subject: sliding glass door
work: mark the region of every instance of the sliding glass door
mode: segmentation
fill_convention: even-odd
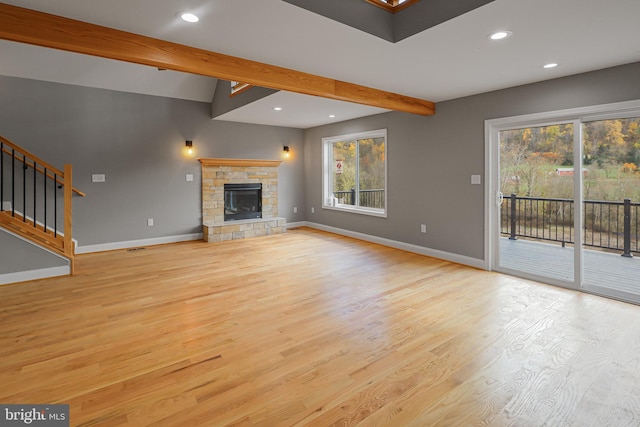
[[[575,207],[574,132],[573,123],[559,123],[540,126],[531,126],[500,130],[498,134],[499,144],[499,160],[498,177],[500,206],[498,212],[500,228],[496,236],[498,248],[498,269],[506,271],[544,277],[568,285],[574,282]]]
[[[493,199],[489,209],[488,242],[491,268],[502,272],[640,303],[640,101],[583,109],[487,121],[487,144],[489,186]]]
[[[582,285],[584,289],[625,299],[637,301],[640,294],[640,253],[639,234],[640,216],[640,116],[583,121],[582,144],[584,169],[583,184],[584,213],[583,218],[583,260]]]

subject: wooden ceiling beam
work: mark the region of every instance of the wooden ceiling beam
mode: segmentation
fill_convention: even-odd
[[[161,68],[207,76],[232,81],[241,81],[252,85],[345,101],[393,110],[425,115],[435,114],[435,106],[432,102],[285,68],[209,51],[67,18],[0,3],[0,39],[57,49]]]

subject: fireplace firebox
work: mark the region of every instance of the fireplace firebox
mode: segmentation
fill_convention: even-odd
[[[248,183],[246,184],[224,184],[224,220],[229,221],[247,219],[262,218],[262,183]]]

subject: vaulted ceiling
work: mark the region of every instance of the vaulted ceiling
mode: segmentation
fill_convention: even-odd
[[[80,0],[14,0],[6,3],[238,57],[421,99],[438,102],[463,96],[634,62],[640,60],[640,26],[636,23],[640,12],[640,1],[634,0],[496,0],[398,41],[393,42],[281,0],[135,0],[111,0],[107,2]],[[211,102],[217,81],[213,78],[172,71],[159,71],[155,68],[10,42],[0,43],[0,74],[141,93]],[[256,102],[217,117],[226,120],[304,128],[381,112],[385,109],[278,91]],[[176,13],[187,9],[199,15],[200,21],[194,25],[181,21]],[[498,30],[509,30],[512,36],[496,42],[486,37]],[[339,7],[349,0],[334,0],[326,2]],[[431,19],[414,12],[413,21]],[[554,69],[544,69],[543,65],[552,62],[559,63]],[[395,15],[411,12],[412,7]],[[282,107],[281,111],[273,111],[274,106]]]

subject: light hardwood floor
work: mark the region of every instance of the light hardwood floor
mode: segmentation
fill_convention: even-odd
[[[304,426],[356,425],[375,426],[640,426],[640,307],[497,274],[304,228],[281,235],[215,244],[191,242],[78,256],[75,277],[44,280],[0,287],[0,403],[69,403],[72,426],[221,426],[225,425]]]

